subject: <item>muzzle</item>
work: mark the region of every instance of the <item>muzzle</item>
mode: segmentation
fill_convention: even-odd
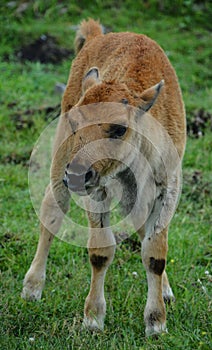
[[[90,193],[94,188],[98,186],[99,178],[99,176],[92,166],[88,167],[85,166],[80,164],[75,161],[71,162],[73,163],[68,163],[66,167],[65,174],[63,181],[64,185],[72,192],[74,192],[82,195],[83,194],[85,195]]]

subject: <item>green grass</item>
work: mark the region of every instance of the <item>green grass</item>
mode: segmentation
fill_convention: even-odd
[[[44,112],[38,112],[41,108],[59,105],[61,97],[54,92],[54,85],[58,82],[66,83],[71,63],[69,59],[57,65],[34,63],[20,63],[14,54],[23,43],[27,44],[34,38],[47,33],[57,37],[60,44],[68,48],[73,48],[74,33],[72,26],[78,24],[81,19],[88,17],[99,18],[104,25],[115,31],[125,30],[145,33],[157,41],[163,47],[177,71],[183,94],[189,121],[195,110],[202,108],[212,114],[211,97],[211,37],[209,16],[210,12],[210,5],[207,1],[202,9],[195,1],[178,1],[179,8],[175,10],[167,1],[163,11],[159,10],[156,1],[146,1],[143,6],[131,1],[113,1],[75,2],[39,1],[30,2],[25,12],[17,14],[16,7],[21,2],[17,1],[15,8],[7,7],[7,0],[1,9],[0,82],[0,192],[1,222],[0,239],[0,349],[126,349],[167,349],[210,349],[211,341],[211,309],[210,289],[211,275],[211,195],[212,134],[208,127],[204,136],[198,139],[189,137],[184,160],[184,185],[179,206],[170,228],[167,271],[177,300],[175,305],[167,307],[167,314],[169,334],[161,336],[157,339],[146,339],[144,335],[143,310],[145,305],[147,289],[145,273],[141,263],[140,250],[136,236],[132,236],[133,244],[124,242],[117,250],[114,262],[107,274],[105,289],[107,304],[107,313],[104,333],[92,334],[82,329],[81,325],[84,301],[89,289],[90,269],[86,250],[55,239],[49,256],[46,285],[41,302],[29,303],[20,298],[23,277],[32,260],[36,247],[39,228],[38,220],[31,203],[28,187],[28,161],[35,142],[48,123]],[[74,212],[75,220],[83,222],[82,213]],[[17,127],[17,115],[22,117],[21,128]],[[133,270],[138,273],[137,279],[132,275]],[[25,112],[30,110],[35,111],[29,115]],[[194,172],[199,172],[196,180]]]

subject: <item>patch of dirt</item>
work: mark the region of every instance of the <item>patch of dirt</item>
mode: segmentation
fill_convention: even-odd
[[[44,115],[45,122],[46,121],[50,121],[56,119],[60,114],[60,105],[55,105],[57,106],[51,106],[41,107],[37,109],[30,109],[23,111],[18,111],[10,117],[14,122],[17,130],[22,130],[27,128],[31,128],[34,124],[33,116],[38,113]],[[10,108],[16,105],[15,102],[7,106]]]
[[[206,129],[209,128],[211,132],[212,130],[212,114],[206,111],[202,108],[194,112],[192,117],[191,119],[187,121],[187,131],[188,135],[197,138],[202,137],[204,134]]]
[[[30,128],[34,125],[34,121],[30,118],[29,117],[29,116],[31,116],[30,110],[29,112],[28,110],[26,114],[26,111],[25,114],[20,112],[20,114],[18,113],[12,116],[12,119],[14,122],[17,130],[21,130],[23,129]]]
[[[20,164],[24,166],[28,166],[29,165],[29,161],[31,153],[31,149],[30,151],[28,151],[23,154],[19,154],[15,152],[14,152],[3,157],[0,157],[0,160],[2,164],[13,164],[15,165]]]
[[[190,173],[184,173],[183,178],[183,186],[182,191],[186,196],[188,198],[198,204],[198,203],[202,205],[204,204],[204,200],[207,196],[207,198],[211,198],[212,194],[212,183],[208,181],[205,181],[202,171],[196,170],[194,172]]]
[[[34,115],[39,113],[43,115],[45,121],[51,121],[57,118],[60,114],[60,105],[55,105],[57,106],[53,106],[41,107],[37,109],[30,109],[23,111],[18,111],[11,115],[11,118],[15,124],[15,126],[17,130],[24,130],[24,129],[33,127],[35,123],[33,119]],[[0,162],[3,164],[21,164],[24,166],[28,166],[29,164],[30,157],[31,153],[31,149],[23,153],[12,152],[12,153],[2,156],[0,156]],[[17,106],[17,104],[14,100],[14,102],[8,104],[7,107],[12,109],[13,108]]]
[[[121,243],[123,245],[127,247],[127,249],[133,252],[137,252],[138,250],[140,253],[141,248],[141,244],[137,235],[137,234],[130,235],[125,232],[117,233],[115,231],[114,235],[116,240],[117,245]]]
[[[47,34],[43,34],[37,39],[28,45],[26,45],[21,48],[16,52],[16,56],[22,61],[27,61],[45,63],[50,63],[55,64],[59,63],[64,59],[68,58],[74,55],[74,50],[67,49],[59,46],[59,45],[56,39],[52,36]]]

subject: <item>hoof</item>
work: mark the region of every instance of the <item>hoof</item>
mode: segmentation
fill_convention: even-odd
[[[166,304],[170,304],[176,300],[171,288],[172,287],[168,287],[164,290],[163,291],[163,299]]]
[[[166,323],[162,323],[164,324],[157,324],[150,326],[146,327],[145,334],[148,337],[153,336],[157,336],[164,333],[168,333],[168,331],[166,327]]]
[[[38,289],[34,288],[30,287],[32,286],[24,286],[22,291],[21,296],[22,298],[28,301],[36,301],[41,299],[42,293],[42,289],[36,288]]]
[[[104,329],[104,317],[93,318],[85,316],[83,322],[83,327],[93,332],[97,332],[105,330]]]
[[[41,279],[39,282],[33,283],[29,279],[28,281],[24,281],[23,285],[23,289],[21,295],[22,298],[29,301],[36,301],[41,299],[42,293],[43,288],[45,283],[45,279]]]

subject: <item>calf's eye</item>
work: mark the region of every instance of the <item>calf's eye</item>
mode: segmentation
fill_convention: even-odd
[[[126,133],[127,129],[127,127],[123,125],[113,124],[109,126],[111,127],[110,128],[108,132],[111,139],[112,138],[116,138],[114,139],[121,138]]]

